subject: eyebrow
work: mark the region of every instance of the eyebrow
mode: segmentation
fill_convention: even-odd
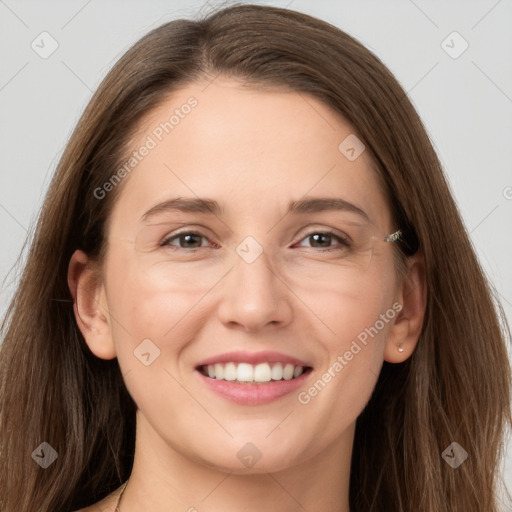
[[[216,200],[205,198],[189,198],[179,197],[164,201],[152,207],[141,217],[141,221],[145,221],[150,217],[159,213],[175,210],[190,213],[199,213],[220,216],[224,213],[224,210]],[[367,221],[372,222],[364,210],[349,202],[340,198],[318,197],[313,197],[289,202],[287,213],[296,214],[301,214],[314,213],[326,211],[346,211],[357,214]]]

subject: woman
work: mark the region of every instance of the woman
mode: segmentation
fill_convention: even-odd
[[[498,511],[498,466],[504,429],[510,422],[510,373],[505,344],[510,337],[501,308],[494,309],[495,296],[478,263],[426,131],[402,88],[380,60],[347,34],[322,21],[286,9],[247,5],[223,9],[198,22],[175,20],[148,33],[119,60],[95,93],[69,142],[48,192],[18,291],[7,314],[1,357],[1,426],[0,505],[2,511],[188,510],[427,511]]]

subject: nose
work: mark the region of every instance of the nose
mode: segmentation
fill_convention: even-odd
[[[229,327],[238,326],[248,331],[259,331],[267,326],[282,327],[291,322],[293,310],[290,301],[293,294],[279,275],[271,266],[265,251],[254,261],[249,263],[236,255],[234,266],[225,279],[220,291],[221,297],[218,312],[219,317],[223,324]]]

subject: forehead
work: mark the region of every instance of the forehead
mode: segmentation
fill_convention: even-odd
[[[168,94],[159,106],[147,114],[141,123],[130,150],[138,153],[137,162],[126,181],[119,202],[125,216],[136,212],[140,214],[153,204],[178,196],[215,197],[227,214],[272,216],[272,207],[282,213],[290,201],[310,195],[340,197],[361,207],[375,220],[386,222],[388,215],[386,201],[369,152],[364,150],[354,161],[340,150],[340,144],[355,137],[354,128],[336,112],[318,99],[304,93],[250,88],[232,80],[218,78],[212,82],[192,83]]]

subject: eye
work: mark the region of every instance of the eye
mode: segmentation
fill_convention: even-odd
[[[312,231],[303,238],[302,241],[310,239],[310,248],[319,248],[321,252],[326,252],[338,250],[345,250],[351,247],[350,239],[346,237],[337,234],[331,231]],[[193,252],[198,249],[211,246],[208,242],[208,238],[196,231],[184,231],[165,238],[160,244],[161,247],[169,247],[173,249],[178,249],[187,250],[187,252]],[[333,246],[332,241],[339,242]],[[202,244],[202,239],[207,243]],[[216,243],[212,245],[216,248]],[[305,247],[303,244],[298,246]]]
[[[331,231],[313,231],[306,235],[302,240],[308,240],[309,238],[311,244],[310,247],[316,248],[318,247],[324,251],[328,252],[335,250],[345,250],[351,246],[350,241],[347,237],[340,236]],[[338,247],[334,247],[330,244],[333,240],[337,240],[339,242]],[[299,245],[303,247],[303,245]]]
[[[185,232],[178,233],[164,239],[160,244],[160,246],[164,246],[171,247],[177,249],[189,249],[193,251],[194,249],[198,249],[202,247],[208,246],[208,242],[206,245],[202,245],[201,239],[208,240],[205,236],[198,232],[187,231]],[[178,245],[172,242],[177,241]]]

